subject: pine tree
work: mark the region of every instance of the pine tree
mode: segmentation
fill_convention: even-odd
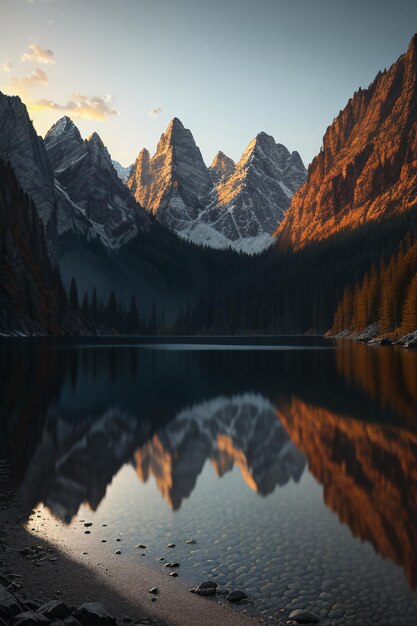
[[[81,312],[84,318],[89,319],[90,319],[91,312],[90,309],[88,296],[87,292],[86,292],[83,299],[81,308]]]
[[[115,330],[117,326],[117,313],[118,311],[117,302],[114,290],[112,290],[110,294],[108,303],[106,309],[106,321],[108,326],[110,330]]]
[[[408,288],[407,296],[406,297],[403,308],[402,324],[400,329],[402,334],[406,334],[417,330],[417,272],[411,281],[411,282]]]
[[[75,278],[73,277],[72,276],[70,287],[69,302],[72,309],[77,312],[79,311],[79,307],[78,290]]]
[[[91,307],[91,319],[94,325],[97,325],[98,317],[98,311],[97,294],[96,290],[94,287],[93,291]]]

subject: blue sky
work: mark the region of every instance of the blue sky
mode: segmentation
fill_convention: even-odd
[[[356,89],[368,86],[379,70],[389,66],[406,48],[417,27],[417,1],[411,0],[240,0],[0,0],[0,89],[9,93],[18,93],[28,105],[37,130],[42,135],[63,113],[73,117],[85,137],[95,129],[100,134],[112,155],[124,164],[132,163],[143,146],[154,152],[158,139],[172,117],[177,116],[191,129],[208,165],[219,148],[237,161],[250,140],[260,131],[268,132],[291,150],[298,150],[307,165],[319,150],[325,130]]]

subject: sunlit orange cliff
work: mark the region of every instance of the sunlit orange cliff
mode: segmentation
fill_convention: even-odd
[[[298,249],[313,241],[323,240],[340,231],[355,228],[365,223],[406,213],[417,206],[417,33],[413,38],[406,54],[402,55],[389,69],[379,73],[369,88],[358,90],[325,133],[322,148],[309,167],[307,181],[294,196],[290,207],[276,232],[280,247]]]

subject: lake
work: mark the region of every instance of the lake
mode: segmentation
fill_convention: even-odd
[[[252,599],[246,610],[272,623],[279,608],[305,608],[318,612],[325,624],[410,626],[417,622],[417,354],[390,347],[373,348],[348,342],[332,342],[310,337],[176,339],[5,339],[0,341],[0,458],[11,458],[25,514],[42,504],[49,514],[60,520],[63,534],[74,520],[88,518],[96,525],[111,523],[133,561],[137,556],[137,542],[144,542],[150,567],[160,568],[160,545],[173,542],[182,577],[191,585],[212,577],[223,586],[242,589]]]

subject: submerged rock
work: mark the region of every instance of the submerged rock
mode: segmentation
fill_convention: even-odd
[[[315,624],[319,622],[319,617],[313,613],[309,611],[302,609],[297,609],[290,612],[289,618],[297,623],[302,624]]]

